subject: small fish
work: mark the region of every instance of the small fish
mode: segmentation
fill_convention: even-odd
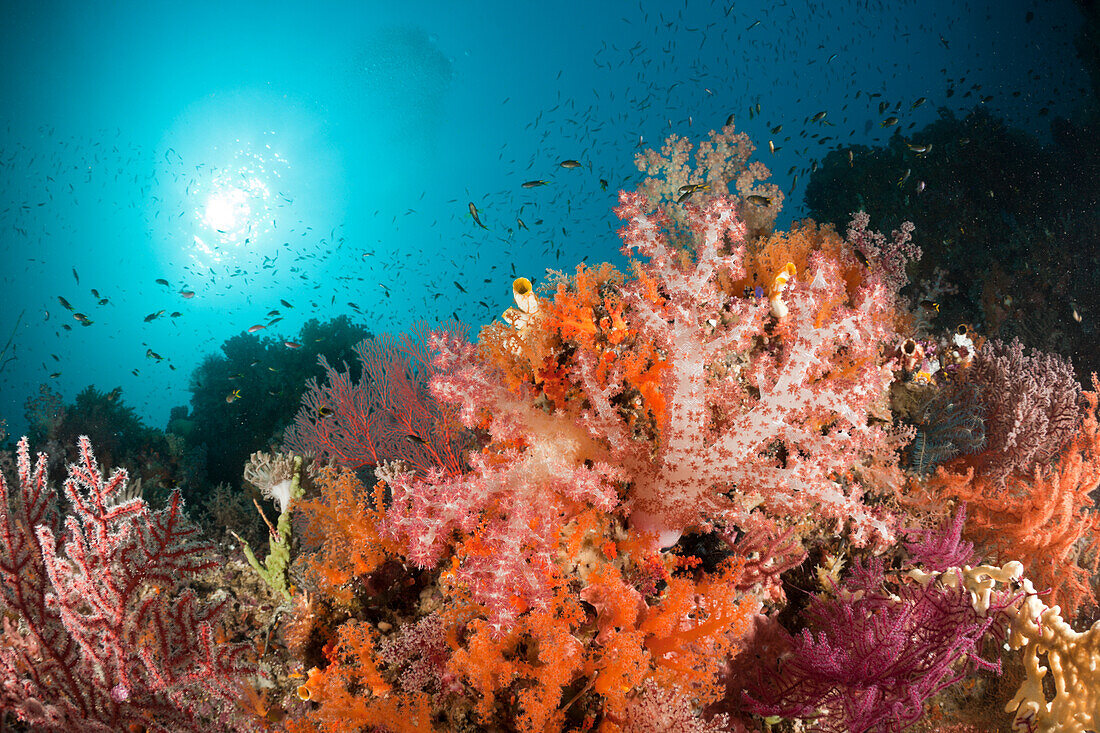
[[[109,303],[109,300],[106,298],[101,298],[101,299],[97,301],[97,306],[101,306],[105,305]]]
[[[424,439],[417,435],[413,434],[407,434],[406,438],[412,442],[422,445],[427,445],[427,443]]]
[[[523,188],[528,189],[548,185],[547,181],[539,179],[527,181],[521,184]]]
[[[74,310],[69,302],[65,298],[61,296],[57,296],[57,299],[61,306],[70,311]]]
[[[458,290],[465,294],[467,292],[463,286],[457,281],[453,281],[453,283]]]
[[[907,181],[911,174],[911,169],[907,169],[905,172],[897,182],[897,184],[899,187],[903,186],[906,181]]]
[[[291,341],[284,341],[283,344],[286,348],[293,349],[297,349],[301,347],[301,344]]]
[[[1082,317],[1078,311],[1075,303],[1071,303],[1071,307],[1072,317],[1076,323],[1080,323],[1082,321]]]
[[[267,315],[269,317],[277,316],[281,314],[280,313],[277,309],[272,309],[274,310],[269,311]]]
[[[782,130],[782,124],[781,124],[771,128],[771,134],[774,135],[778,135]]]
[[[609,184],[607,180],[602,178],[598,180],[602,191],[607,189]]]
[[[333,408],[326,406],[320,406],[317,410],[317,415],[321,418],[325,418],[330,416],[334,414]]]
[[[758,19],[745,29],[747,30],[745,31],[751,30],[757,26],[762,22]]]
[[[854,152],[850,149],[848,150],[848,154],[849,168],[853,167],[854,163]]]
[[[182,290],[179,295],[185,299],[190,299],[195,297],[195,292],[187,290]]]
[[[678,194],[676,201],[678,203],[682,203],[686,201],[695,193],[699,191],[706,191],[710,189],[709,184],[688,184],[680,187],[677,192]]]
[[[285,307],[289,309],[292,309],[293,307],[290,303],[283,299],[280,299],[280,303]]]
[[[49,373],[49,378],[52,379],[56,379],[60,377],[61,376],[61,372],[54,372],[50,374]]]
[[[522,219],[518,218],[517,217],[517,222],[518,228],[526,230],[528,229],[527,225],[524,223]]]
[[[899,120],[896,116],[892,116],[887,118],[880,123],[880,126],[884,128],[892,126],[898,124]]]
[[[114,387],[106,396],[107,402],[113,402],[119,398],[122,392],[122,387]]]
[[[163,357],[157,353],[152,350],[151,348],[147,348],[146,355],[147,358],[151,358],[159,361],[163,359]]]
[[[177,311],[173,311],[169,316],[171,318],[177,318],[183,316],[182,312]]]
[[[771,202],[772,202],[770,198],[760,195],[753,194],[746,197],[745,201],[755,206],[770,206]]]
[[[90,291],[94,298],[98,299],[101,297],[97,289],[93,288]]]
[[[818,122],[824,119],[827,115],[827,111],[820,111],[811,118],[811,122]]]
[[[227,404],[231,404],[241,398],[241,389],[235,389],[230,393],[226,396],[225,400]]]
[[[570,169],[582,167],[579,161],[571,159],[565,159],[560,162],[559,166],[563,168]]]
[[[921,308],[932,312],[939,313],[940,307],[938,303],[928,299],[924,299],[926,300],[921,300],[919,304]]]
[[[917,182],[916,189],[916,193],[919,195],[926,189],[926,182],[922,180]]]
[[[77,285],[79,285],[79,276],[74,266],[72,269],[72,273],[76,282]]]
[[[77,312],[72,315],[74,315],[74,319],[86,325],[90,325],[91,322],[86,315],[82,313]]]
[[[925,103],[928,100],[924,97],[920,97],[912,104],[911,109],[915,109]]]
[[[771,154],[775,154],[776,152],[779,148],[777,148],[772,140],[768,140],[770,141],[768,143]]]
[[[170,284],[167,280],[162,278],[159,278],[154,281],[158,284],[168,287]]]
[[[933,147],[931,143],[922,145],[916,145],[909,143],[907,143],[908,148],[912,151],[919,154],[926,154],[931,151],[932,147]]]
[[[858,249],[853,249],[853,252],[857,260],[863,267],[867,267],[869,264],[867,257]]]
[[[247,332],[250,334],[255,333],[265,328],[265,326],[261,324],[257,324],[250,327]]]
[[[475,222],[479,227],[483,229],[488,229],[482,222],[480,218],[478,210],[473,202],[469,202],[468,205],[469,212]]]
[[[156,312],[151,313],[144,318],[144,322],[150,322],[154,320],[164,313],[164,309]]]

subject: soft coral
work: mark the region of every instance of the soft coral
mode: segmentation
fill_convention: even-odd
[[[660,387],[665,406],[656,454],[634,440],[619,405],[623,365],[615,364],[608,379],[600,379],[597,355],[580,347],[574,360],[590,405],[582,421],[593,436],[608,441],[615,461],[627,468],[634,485],[633,520],[638,527],[662,532],[664,545],[675,541],[684,529],[718,515],[749,525],[748,509],[761,502],[773,514],[792,516],[814,509],[827,518],[850,520],[856,544],[892,537],[891,524],[866,506],[856,488],[843,489],[836,479],[886,440],[883,431],[868,425],[868,412],[891,380],[878,353],[879,346],[888,336],[890,294],[871,276],[851,298],[836,261],[820,253],[810,257],[813,286],[789,285],[785,296],[788,315],[769,327],[768,301],[730,296],[719,287],[717,275],[722,270],[735,280],[743,275],[744,228],[730,201],[716,197],[703,208],[687,205],[697,254],[692,263],[666,241],[664,214],[647,215],[644,197],[623,191],[617,213],[628,222],[620,232],[626,255],[636,251],[649,259],[634,266],[638,277],[623,286],[626,325],[654,344],[663,358]]]

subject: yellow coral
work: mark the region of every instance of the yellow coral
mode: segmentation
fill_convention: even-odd
[[[1024,578],[1021,583],[1027,595],[1011,626],[1008,643],[1012,649],[1022,649],[1027,676],[1015,695],[1006,706],[1006,712],[1015,713],[1013,728],[1038,733],[1083,733],[1100,727],[1100,620],[1085,632],[1076,632],[1061,616],[1059,606],[1048,607],[1040,600],[1030,580]],[[1043,689],[1043,679],[1049,671],[1053,676],[1055,694],[1053,700],[1048,701]],[[1044,666],[1038,655],[1046,653],[1048,666]]]
[[[1095,730],[1100,722],[1100,620],[1086,632],[1078,633],[1062,618],[1059,606],[1048,607],[1039,597],[1030,579],[1023,577],[1024,564],[1014,560],[1000,567],[984,565],[978,567],[952,568],[942,573],[928,573],[914,569],[908,574],[924,585],[936,579],[953,586],[961,582],[970,592],[975,610],[984,615],[989,609],[992,592],[997,584],[1018,583],[1025,595],[1012,620],[1007,643],[1010,649],[1022,649],[1026,677],[1014,696],[1005,706],[1005,711],[1014,714],[1013,729],[1035,733],[1084,733]],[[1053,675],[1054,699],[1048,702],[1042,681],[1049,671]],[[1046,666],[1042,665],[1041,654],[1047,654]]]

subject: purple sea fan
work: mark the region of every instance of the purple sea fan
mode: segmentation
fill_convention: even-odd
[[[1056,457],[1075,434],[1081,422],[1081,389],[1071,364],[1063,357],[1034,350],[1025,355],[1023,346],[1017,339],[1009,344],[994,340],[985,343],[978,351],[970,380],[985,390],[987,450],[982,453],[981,469],[994,478],[1004,479],[1013,473],[1030,474],[1036,465],[1046,465]]]
[[[951,518],[937,529],[914,529],[907,532],[914,539],[904,543],[912,562],[927,571],[945,571],[949,568],[976,564],[976,559],[973,543],[961,540],[961,534],[966,520],[966,504],[962,503]]]
[[[996,599],[986,616],[973,609],[969,591],[964,587],[948,587],[936,580],[926,585],[904,581],[893,594],[886,590],[882,562],[874,559],[865,566],[857,563],[854,569],[857,581],[836,589],[836,597],[813,597],[806,615],[809,627],[789,639],[792,649],[790,656],[760,668],[756,681],[743,693],[745,707],[757,714],[809,719],[813,730],[825,731],[901,731],[921,717],[924,702],[937,692],[961,679],[971,665],[999,671],[999,664],[982,659],[978,653],[981,640],[989,630],[1007,622],[1003,611],[1008,599]],[[970,663],[955,668],[955,662],[966,657]]]

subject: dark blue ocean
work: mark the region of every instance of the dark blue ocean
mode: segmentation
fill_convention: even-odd
[[[896,132],[905,139],[947,112],[962,117],[981,109],[1042,144],[1050,140],[1052,120],[1072,118],[1094,102],[1086,65],[1075,48],[1083,17],[1072,2],[720,2],[472,3],[7,2],[0,30],[0,413],[12,437],[26,430],[25,403],[45,386],[66,404],[89,385],[123,403],[150,427],[165,429],[172,407],[190,405],[195,367],[228,340],[251,329],[275,343],[295,342],[305,321],[344,315],[373,334],[405,332],[414,322],[459,318],[475,332],[509,306],[513,277],[526,274],[538,285],[549,268],[571,272],[579,261],[623,263],[613,209],[618,191],[638,185],[634,155],[674,134],[699,140],[730,118],[757,143],[756,156],[787,195],[779,228],[808,214],[802,195],[817,163],[832,149],[885,144]],[[264,399],[244,389],[239,401]]]

